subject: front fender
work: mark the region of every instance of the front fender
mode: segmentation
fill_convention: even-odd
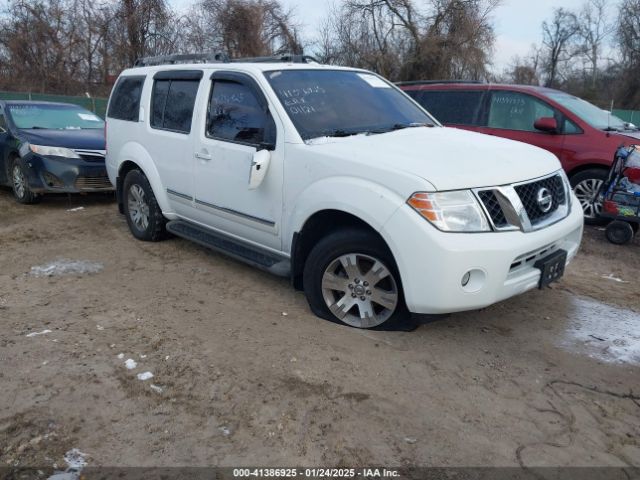
[[[170,205],[168,199],[165,188],[161,180],[155,164],[146,149],[136,142],[128,142],[121,148],[116,157],[116,161],[118,176],[120,175],[120,171],[124,163],[129,161],[135,163],[143,172],[149,181],[157,201],[163,213],[171,213]]]
[[[321,179],[310,185],[295,198],[286,203],[293,206],[290,215],[283,242],[284,251],[291,252],[292,240],[295,232],[300,232],[308,219],[316,213],[325,210],[336,210],[351,214],[365,222],[383,235],[382,227],[395,211],[403,205],[407,199],[383,185],[360,178],[347,176],[335,176]]]

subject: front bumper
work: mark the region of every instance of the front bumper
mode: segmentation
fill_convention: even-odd
[[[400,208],[384,226],[382,232],[394,255],[402,281],[405,300],[410,311],[415,313],[440,314],[482,308],[537,287],[541,272],[533,266],[536,261],[560,249],[568,251],[567,264],[577,254],[583,231],[583,213],[574,197],[572,210],[566,218],[548,227],[532,232],[524,233],[520,231],[476,233],[449,233],[439,231],[407,205]],[[468,271],[472,272],[470,281],[463,287],[462,278]]]
[[[43,156],[31,153],[22,158],[30,190],[36,193],[54,192],[67,193],[98,192],[113,191],[114,188],[108,178],[104,161],[89,161],[82,159]]]

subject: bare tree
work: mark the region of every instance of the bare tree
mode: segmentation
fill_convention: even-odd
[[[587,0],[582,9],[578,17],[579,27],[579,35],[581,43],[582,54],[586,57],[591,66],[591,87],[595,89],[597,81],[599,61],[601,58],[603,45],[606,40],[613,31],[613,26],[609,23],[606,13],[606,0]]]
[[[348,0],[342,7],[333,11],[322,27],[319,44],[323,46],[323,52],[329,56],[331,61],[373,69],[393,79],[414,79],[459,78],[478,79],[487,77],[494,37],[490,14],[498,4],[498,0],[429,0],[427,9],[420,8],[411,0]]]
[[[638,108],[640,105],[640,0],[623,0],[620,5],[618,18],[617,33],[618,42],[622,56],[622,64],[623,66],[618,95],[620,105],[632,108]]]
[[[188,24],[191,38],[182,48],[198,52],[203,49],[222,51],[233,57],[259,56],[284,53],[302,53],[302,44],[298,33],[299,27],[294,20],[294,11],[285,9],[277,0],[202,0],[191,9]]]
[[[501,80],[502,82],[526,85],[540,85],[540,74],[539,70],[540,64],[540,49],[535,45],[533,45],[529,54],[523,57],[516,56],[512,59],[511,64],[505,72]]]
[[[545,85],[551,87],[556,84],[560,65],[566,63],[577,55],[579,51],[576,47],[575,42],[580,32],[580,27],[578,23],[577,17],[574,13],[563,8],[556,8],[552,20],[548,22],[544,21],[542,25],[543,37],[542,41],[544,58],[544,68],[547,75]]]

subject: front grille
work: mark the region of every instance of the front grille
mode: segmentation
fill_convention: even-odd
[[[565,195],[565,191],[562,179],[558,174],[553,176],[545,178],[541,180],[516,186],[515,189],[523,204],[533,226],[543,221],[552,216],[559,206],[564,204],[566,200]],[[537,196],[541,188],[545,188],[551,193],[552,201],[550,211],[544,212],[538,203]]]
[[[84,160],[90,162],[100,162],[104,163],[105,159],[105,151],[101,150],[88,150],[76,149],[75,152]]]
[[[500,228],[508,227],[508,222],[493,190],[485,190],[478,192],[478,196],[483,203],[495,227]]]
[[[101,176],[81,176],[76,179],[75,183],[75,187],[79,190],[109,190],[114,188],[106,175]]]
[[[84,160],[90,162],[103,162],[104,164],[105,158],[104,156],[94,155],[80,154],[80,157]]]
[[[568,214],[568,201],[565,183],[561,174],[556,174],[531,182],[497,187],[475,191],[486,212],[491,220],[495,230],[515,230],[519,229],[526,231],[538,229],[563,218]],[[550,203],[546,212],[538,198],[543,188],[548,191],[548,195],[543,195]],[[499,194],[502,204],[497,200]],[[520,210],[524,206],[524,213]],[[522,207],[518,204],[522,203]]]

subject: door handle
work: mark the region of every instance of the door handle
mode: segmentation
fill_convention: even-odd
[[[204,160],[208,161],[212,159],[211,155],[207,153],[195,153],[195,157],[198,159]]]

